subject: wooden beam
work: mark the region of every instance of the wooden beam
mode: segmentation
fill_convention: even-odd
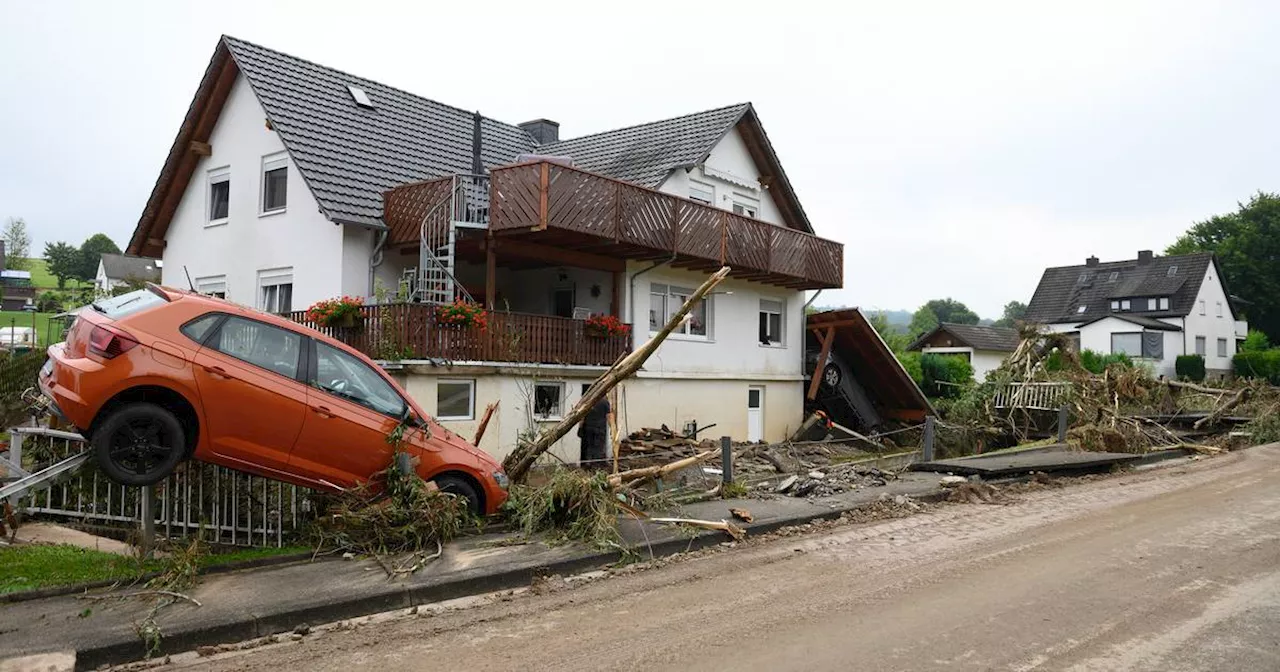
[[[210,143],[192,140],[189,145],[189,151],[194,155],[206,157],[211,156],[212,151]]]
[[[145,243],[149,246],[158,247],[162,249],[166,247],[167,243],[164,239],[148,238]]]
[[[807,398],[811,401],[815,399],[821,381],[821,377],[833,343],[835,330],[834,327],[828,327],[823,338],[821,349],[819,355],[814,371],[811,376],[811,380],[807,394]]]
[[[624,259],[564,249],[548,245],[513,239],[507,239],[501,244],[504,257],[517,257],[538,260],[553,264],[585,268],[609,272],[618,272],[625,271],[626,263]]]

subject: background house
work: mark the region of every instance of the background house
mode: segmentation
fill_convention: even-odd
[[[1221,277],[1215,257],[1209,253],[1157,257],[1150,251],[1140,251],[1136,259],[1106,263],[1092,256],[1082,265],[1046,269],[1024,316],[1027,321],[1043,325],[1051,331],[1072,334],[1080,348],[1103,353],[1123,353],[1150,365],[1156,375],[1175,377],[1176,356],[1195,353],[1205,357],[1206,369],[1213,375],[1229,375],[1238,340],[1247,335],[1247,323],[1237,313]]]
[[[118,254],[105,253],[101,255],[95,279],[95,290],[98,295],[109,295],[117,288],[148,282],[159,283],[161,279],[161,263],[159,259]]]
[[[6,268],[5,242],[0,240],[0,310],[10,311],[21,310],[34,303],[35,295],[35,289],[31,280],[30,271],[12,270]]]
[[[221,39],[127,249],[131,255],[161,254],[164,284],[186,286],[188,272],[197,290],[268,311],[298,314],[315,301],[344,295],[374,298],[379,285],[399,304],[394,311],[368,310],[360,332],[330,331],[376,357],[398,360],[393,368],[410,394],[450,427],[469,437],[487,403],[502,400],[482,446],[499,457],[514,446],[519,435],[556,420],[613,359],[644,341],[716,267],[731,265],[735,271],[623,389],[619,415],[627,428],[718,424],[717,431],[742,439],[781,440],[803,420],[804,290],[842,285],[842,246],[816,236],[751,105],[745,103],[563,141],[558,123],[543,119],[517,125],[501,122],[233,38]],[[459,299],[480,301],[492,310],[489,329],[481,335],[440,328],[433,305]],[[583,329],[588,315],[612,315],[633,326],[630,336],[597,338]],[[562,457],[576,457],[576,438],[556,448]]]
[[[1020,341],[1016,329],[991,326],[944,323],[919,338],[907,349],[928,354],[940,354],[964,356],[973,368],[975,381],[983,382],[987,374],[1000,366],[1008,355],[1016,349]]]

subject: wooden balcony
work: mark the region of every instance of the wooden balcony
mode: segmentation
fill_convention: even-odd
[[[709,271],[727,265],[733,268],[732,276],[798,289],[841,288],[843,275],[843,247],[840,243],[614,179],[549,162],[534,162],[493,169],[490,173],[489,203],[486,214],[491,232],[502,240],[523,241],[539,246],[615,259],[671,259],[673,266]],[[447,226],[448,209],[433,206],[450,196],[451,177],[398,186],[384,194],[384,219],[390,229],[390,244],[415,243],[425,222],[429,230]],[[458,247],[467,254],[469,240]]]
[[[440,324],[437,320],[435,306],[404,303],[362,307],[361,318],[351,327],[321,327],[307,320],[305,311],[290,312],[287,317],[345,343],[376,359],[392,360],[433,358],[454,361],[515,362],[551,364],[608,366],[630,349],[630,338],[624,336],[596,337],[585,334],[583,321],[544,315],[489,311],[487,329]]]

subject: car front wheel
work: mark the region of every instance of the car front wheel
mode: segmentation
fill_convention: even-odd
[[[93,433],[91,443],[99,466],[107,476],[117,483],[130,486],[146,486],[155,484],[169,475],[186,454],[185,437],[181,424],[173,413],[157,405],[148,403],[135,403],[118,408],[102,421]]]
[[[827,364],[822,373],[822,378],[823,384],[832,389],[839,387],[842,378],[842,374],[838,366],[833,363]]]
[[[449,475],[442,475],[433,480],[441,492],[456,495],[466,500],[470,514],[478,516],[482,515],[481,498],[475,487],[467,480],[457,476]]]

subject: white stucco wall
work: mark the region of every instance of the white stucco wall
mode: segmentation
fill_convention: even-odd
[[[241,74],[232,89],[210,139],[212,155],[200,159],[169,226],[163,255],[162,282],[171,286],[187,287],[187,273],[192,279],[225,275],[229,300],[250,306],[259,307],[258,271],[268,269],[292,268],[293,284],[292,308],[299,311],[319,299],[335,297],[354,287],[346,282],[348,264],[343,255],[344,228],[330,223],[319,213],[317,204],[296,168],[289,162],[286,211],[261,216],[260,212],[263,157],[285,151],[277,133],[266,128],[264,111]],[[225,223],[208,227],[209,170],[228,167],[231,178],[228,218]]]
[[[976,350],[970,347],[924,347],[921,353],[948,354],[962,353],[969,355],[969,360],[974,372],[974,380],[978,382],[985,381],[987,374],[996,369],[1001,365],[1009,353],[996,351],[982,350]]]
[[[1189,353],[1195,351],[1195,336],[1202,336],[1206,337],[1206,350],[1205,363],[1207,371],[1226,372],[1232,369],[1232,358],[1236,353],[1237,325],[1224,289],[1213,265],[1207,268],[1196,302],[1186,320],[1187,348]],[[1217,342],[1219,338],[1227,340],[1227,357],[1218,357]],[[1204,315],[1200,314],[1201,301],[1205,307]],[[1221,315],[1217,312],[1219,304],[1222,306]]]
[[[1116,318],[1108,317],[1078,329],[1076,323],[1046,325],[1047,329],[1054,332],[1080,331],[1080,346],[1082,350],[1091,350],[1104,355],[1112,353],[1112,334],[1142,332],[1143,328],[1136,324]],[[1193,341],[1187,339],[1187,350],[1184,350],[1183,331],[1162,331],[1163,339],[1163,358],[1159,360],[1134,358],[1134,361],[1150,366],[1153,375],[1176,378],[1176,357],[1194,351]],[[1180,326],[1182,318],[1163,318],[1159,321],[1175,326]]]
[[[753,385],[765,387],[763,409],[764,441],[779,442],[791,435],[803,420],[803,382],[632,378],[619,385],[618,420],[622,437],[643,427],[666,426],[679,433],[690,420],[702,426],[717,424],[701,438],[729,436],[738,441],[747,439],[747,389]],[[582,385],[591,383],[604,369],[523,369],[484,367],[464,365],[428,369],[412,365],[397,376],[408,393],[433,417],[437,410],[437,382],[442,379],[475,380],[475,417],[470,420],[441,421],[444,426],[470,440],[474,435],[487,404],[500,399],[500,403],[479,446],[500,460],[513,450],[522,431],[552,426],[553,421],[531,423],[529,415],[530,391],[533,380],[565,383],[566,409],[581,398]],[[554,445],[551,452],[567,462],[577,462],[581,444],[573,431]]]
[[[737,128],[729,133],[713,148],[704,164],[710,170],[705,170],[701,164],[687,171],[682,168],[674,170],[660,187],[660,191],[686,198],[690,196],[690,181],[702,182],[714,188],[715,206],[731,211],[735,198],[744,203],[758,202],[757,219],[781,226],[783,221],[772,195],[759,184],[760,175]],[[733,176],[741,179],[726,179],[722,176]]]

